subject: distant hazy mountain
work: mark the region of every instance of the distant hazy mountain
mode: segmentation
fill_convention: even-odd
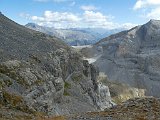
[[[62,29],[57,29],[50,27],[48,27],[40,26],[34,23],[29,23],[25,25],[27,27],[31,29],[45,33],[50,35],[55,36],[61,39],[68,44],[72,46],[83,45],[87,45],[96,43],[96,42],[105,37],[117,32],[121,31],[122,29],[109,30],[101,28],[78,28]]]

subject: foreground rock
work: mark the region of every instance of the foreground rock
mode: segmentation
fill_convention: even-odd
[[[21,111],[5,108],[1,108],[0,115],[1,116],[3,117],[3,120],[13,119],[16,120],[34,120],[32,119],[39,120],[160,120],[160,99],[149,97],[147,98],[137,98],[131,99],[121,104],[114,107],[101,112],[90,112],[84,113],[65,116],[58,116],[54,117],[50,116],[51,117],[44,115],[46,114],[37,114],[36,116],[31,114],[25,113]]]
[[[87,61],[82,59],[82,56],[60,40],[58,38],[52,37],[42,33],[34,31],[19,25],[5,17],[4,15],[0,14],[0,109],[13,111],[14,114],[15,111],[20,112],[31,114],[35,114],[39,113],[49,115],[60,115],[65,114],[78,113],[103,109],[113,106],[110,95],[108,87],[104,85],[97,81],[97,79],[99,72],[94,65],[90,65]],[[7,116],[4,111],[0,116]]]
[[[82,119],[89,120],[160,120],[160,100],[155,98],[134,98],[136,99],[131,99],[125,102],[120,105],[114,106],[116,107],[107,110],[103,112],[91,112],[78,115],[71,117],[65,119],[72,120],[84,120]]]

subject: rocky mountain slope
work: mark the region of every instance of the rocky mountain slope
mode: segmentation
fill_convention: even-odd
[[[115,34],[103,39],[97,43],[91,48],[86,48],[85,50],[85,54],[89,55],[89,57],[91,57],[97,54],[102,56],[94,63],[94,64],[98,66],[100,70],[100,72],[103,72],[108,75],[108,78],[116,82],[117,81],[121,83],[127,84],[133,87],[146,90],[145,94],[151,96],[160,97],[159,91],[160,89],[160,66],[160,56],[160,25],[160,21],[156,20],[150,20],[149,22],[141,26],[138,26],[126,31],[121,32],[117,34]],[[82,50],[83,52],[84,54],[84,50]]]
[[[60,115],[64,114],[79,113],[89,111],[102,110],[106,108],[112,107],[114,103],[111,100],[110,93],[108,87],[103,84],[97,80],[99,72],[94,65],[88,63],[88,61],[82,59],[82,56],[67,45],[58,38],[47,35],[46,34],[29,29],[14,22],[9,19],[2,14],[0,14],[0,112],[0,116],[10,117],[9,119],[16,115],[23,114],[21,115],[31,114],[29,113],[35,114]],[[5,111],[12,111],[9,113]]]

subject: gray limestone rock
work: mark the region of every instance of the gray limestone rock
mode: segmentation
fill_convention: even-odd
[[[135,27],[135,28],[115,34],[103,39],[97,43],[92,47],[93,51],[96,51],[100,46],[103,50],[98,54],[101,54],[101,56],[94,64],[98,66],[100,71],[100,72],[104,72],[108,77],[110,80],[117,81],[121,83],[124,83],[136,88],[141,89],[146,89],[146,95],[151,96],[160,97],[160,93],[159,95],[158,92],[160,89],[160,80],[159,82],[160,74],[160,63],[159,55],[160,49],[160,21],[156,20],[152,20],[150,21],[144,25]]]
[[[57,38],[49,36],[45,34],[38,32],[32,30],[19,25],[10,20],[3,15],[0,14],[0,25],[4,29],[0,29],[0,93],[0,102],[12,108],[17,108],[17,106],[20,106],[21,110],[46,113],[50,115],[58,115],[76,113],[84,112],[89,111],[94,111],[98,109],[103,109],[109,106],[111,100],[107,86],[100,85],[97,81],[97,77],[99,73],[98,69],[93,65],[89,65],[88,61],[84,61],[82,56],[72,48],[67,45]]]

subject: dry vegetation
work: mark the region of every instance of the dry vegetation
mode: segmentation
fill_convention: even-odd
[[[71,118],[74,120],[84,119],[89,120],[92,118],[92,120],[96,120],[98,115],[99,117],[97,118],[104,120],[108,119],[113,120],[160,120],[160,100],[155,98],[134,98],[136,99],[131,99],[121,104],[114,107],[115,108],[107,109],[106,111],[100,112],[91,112],[81,115],[76,115],[78,116]]]

